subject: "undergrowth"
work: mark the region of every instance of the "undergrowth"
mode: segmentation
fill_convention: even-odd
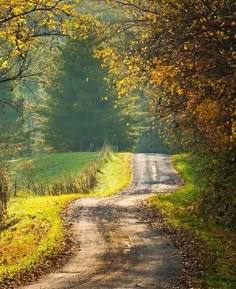
[[[202,194],[207,192],[207,184],[204,180],[204,176],[201,175],[201,169],[190,155],[183,154],[173,156],[173,162],[174,166],[180,175],[185,181],[185,184],[173,193],[160,193],[153,197],[150,200],[153,205],[159,208],[166,217],[168,224],[176,228],[181,228],[192,231],[191,232],[206,244],[207,250],[209,253],[205,260],[205,269],[201,278],[206,285],[208,289],[232,289],[236,287],[236,283],[235,260],[236,262],[235,232],[226,227],[221,226],[211,220],[213,219],[204,215],[202,215],[199,206]]]

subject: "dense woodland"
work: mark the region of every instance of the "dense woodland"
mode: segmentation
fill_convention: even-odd
[[[106,141],[120,150],[136,150],[164,152],[168,150],[160,142],[165,142],[170,152],[192,152],[192,161],[200,165],[202,176],[207,186],[196,209],[196,213],[209,217],[220,223],[235,226],[235,144],[236,130],[235,109],[235,37],[234,0],[199,0],[191,1],[183,0],[139,1],[133,0],[115,1],[32,1],[0,0],[0,130],[0,156],[4,159],[54,151],[60,152],[99,149]],[[2,163],[0,170],[0,192],[5,193],[8,189],[5,167]]]

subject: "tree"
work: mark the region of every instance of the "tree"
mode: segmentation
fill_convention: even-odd
[[[70,150],[74,151],[83,150],[88,150],[92,143],[97,149],[102,146],[106,140],[120,149],[131,148],[138,136],[138,132],[134,133],[139,122],[139,116],[137,112],[138,103],[134,103],[136,116],[132,113],[127,114],[125,110],[125,103],[118,105],[114,102],[114,97],[112,93],[104,79],[107,75],[105,70],[101,68],[101,62],[93,57],[93,39],[89,38],[83,41],[71,40],[64,46],[60,59],[63,59],[63,64],[56,68],[57,71],[55,76],[49,84],[47,90],[48,98],[46,102],[48,109],[47,119],[45,129],[47,143],[57,150],[62,151]]]
[[[178,126],[181,122],[191,132],[193,122],[196,123],[195,138],[198,132],[201,139],[205,139],[212,148],[218,146],[221,150],[233,137],[233,108],[235,103],[232,97],[234,72],[233,64],[234,52],[234,35],[233,30],[234,22],[232,14],[233,6],[233,1],[211,1],[210,5],[207,1],[197,1],[193,3],[188,1],[150,1],[146,3],[138,1],[111,1],[129,11],[129,17],[112,25],[112,30],[116,29],[123,33],[123,40],[117,46],[117,39],[110,42],[110,47],[106,47],[99,53],[110,68],[110,72],[116,74],[116,85],[121,94],[127,92],[125,85],[130,88],[130,82],[135,83],[134,88],[137,83],[145,81],[153,91],[149,107],[154,113],[159,112],[159,117],[164,118],[164,116],[171,118],[174,125]],[[212,120],[215,124],[209,125]],[[207,112],[211,110],[212,116]],[[140,81],[131,80],[135,78]]]

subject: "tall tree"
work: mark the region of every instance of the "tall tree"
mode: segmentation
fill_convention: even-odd
[[[92,40],[89,38],[83,41],[71,40],[64,47],[60,59],[63,59],[63,64],[58,67],[60,71],[55,73],[55,78],[50,82],[47,90],[48,96],[47,104],[49,109],[47,114],[46,135],[47,142],[55,149],[60,151],[71,150],[88,150],[93,144],[96,148],[102,146],[105,141],[117,146],[121,149],[132,147],[139,134],[134,132],[140,117],[137,112],[138,103],[134,101],[135,110],[130,114],[126,114],[124,102],[119,104],[114,103],[114,95],[103,78],[107,75],[105,70],[101,68],[100,60],[94,59],[93,54]]]

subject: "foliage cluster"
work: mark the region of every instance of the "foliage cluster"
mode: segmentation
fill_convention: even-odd
[[[57,1],[51,0],[28,1],[24,0],[19,1],[11,0],[0,0],[0,40],[1,44],[0,55],[0,83],[2,84],[14,80],[20,79],[31,74],[29,69],[42,42],[43,37],[64,35],[68,32],[68,24],[69,16],[76,15],[74,4],[70,1],[65,1],[61,0]],[[2,98],[0,104],[5,104],[5,100]]]
[[[199,200],[201,197],[201,193],[206,190],[208,184],[202,181],[204,173],[201,168],[198,162],[193,155],[183,154],[173,155],[173,162],[174,166],[180,175],[185,181],[185,184],[174,193],[159,194],[151,199],[152,204],[158,207],[166,217],[169,224],[175,227],[190,230],[196,236],[205,243],[209,254],[204,261],[205,265],[204,272],[202,272],[201,280],[194,280],[198,283],[204,282],[206,284],[206,288],[222,288],[233,289],[235,284],[235,271],[234,264],[236,260],[235,239],[235,233],[222,226],[216,224],[216,221],[207,213],[202,212],[196,216],[196,212],[199,208]]]

